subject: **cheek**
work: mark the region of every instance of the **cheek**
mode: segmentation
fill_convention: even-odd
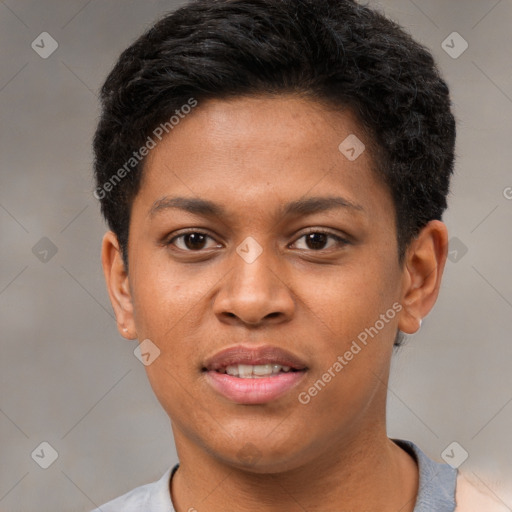
[[[394,337],[394,329],[396,325],[395,312],[393,305],[399,297],[399,276],[392,268],[384,269],[377,265],[372,266],[370,262],[361,261],[359,264],[346,268],[341,267],[317,287],[309,286],[307,291],[308,303],[317,317],[321,320],[318,325],[325,328],[327,334],[329,333],[344,344],[355,338],[378,321],[381,315],[388,313],[384,327],[378,323],[379,330],[385,337],[388,333]]]
[[[137,261],[142,263],[132,269],[133,277],[132,293],[134,308],[134,318],[139,340],[150,339],[161,350],[158,359],[146,369],[152,385],[157,392],[156,386],[166,394],[172,389],[179,391],[180,382],[189,377],[191,370],[191,364],[198,360],[198,352],[197,340],[201,340],[201,329],[205,321],[205,294],[216,282],[216,278],[192,268],[171,266],[168,261],[160,261],[139,255]]]
[[[130,279],[134,310],[134,317],[138,336],[161,338],[168,331],[176,326],[178,328],[186,314],[194,308],[204,291],[197,279],[190,278],[186,272],[181,272],[174,268],[162,257],[159,262],[156,258],[152,259],[150,254],[146,255],[140,254],[133,261],[137,263],[131,271]]]
[[[328,355],[321,358],[324,366],[320,371],[329,371],[341,355],[342,368],[338,365],[329,400],[351,402],[354,408],[358,402],[362,403],[380,387],[380,382],[388,368],[397,327],[398,313],[402,306],[398,303],[399,293],[399,273],[391,266],[385,267],[384,262],[375,260],[361,261],[356,267],[335,279],[330,280],[329,284],[318,297],[323,305],[323,323],[329,326],[333,334],[327,351]]]
[[[378,404],[384,403],[386,374],[391,356],[397,321],[397,310],[401,307],[396,301],[396,276],[378,271],[374,272],[368,264],[329,280],[314,296],[310,295],[311,303],[314,307],[315,333],[317,346],[322,348],[315,353],[317,364],[306,386],[301,390],[300,403],[304,405],[303,413],[308,415],[309,420],[334,436],[342,424],[364,416],[368,406],[376,400]]]

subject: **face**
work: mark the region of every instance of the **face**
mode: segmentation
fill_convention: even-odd
[[[385,430],[385,396],[392,346],[398,328],[411,333],[430,301],[415,302],[424,282],[414,264],[399,266],[396,238],[394,207],[389,190],[374,174],[368,148],[359,155],[341,144],[349,135],[370,146],[350,111],[332,112],[311,101],[290,96],[212,100],[201,104],[152,150],[146,162],[141,188],[133,203],[128,247],[129,275],[124,274],[113,234],[107,235],[104,245],[104,262],[112,300],[123,335],[151,341],[161,352],[146,368],[153,390],[172,421],[178,453],[188,445],[229,464],[263,472],[281,471],[332,453],[333,449]],[[432,249],[432,268],[440,268]],[[431,294],[436,295],[438,284],[433,283]]]

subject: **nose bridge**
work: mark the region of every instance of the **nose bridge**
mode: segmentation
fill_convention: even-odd
[[[265,246],[261,245],[254,237],[249,236],[238,245],[232,256],[232,271],[226,276],[226,280],[216,300],[215,307],[217,314],[225,318],[234,316],[245,323],[256,324],[262,322],[265,318],[288,317],[293,313],[294,302],[288,287],[279,276],[279,257],[270,245],[268,239],[264,242],[263,237],[259,237]]]

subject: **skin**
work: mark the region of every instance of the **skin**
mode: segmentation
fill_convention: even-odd
[[[170,487],[176,511],[334,511],[345,510],[396,512],[413,511],[418,487],[418,472],[414,459],[389,439],[386,433],[386,390],[396,329],[412,335],[436,302],[447,253],[447,229],[441,221],[431,221],[409,245],[403,265],[399,265],[393,202],[389,191],[372,170],[370,150],[350,162],[337,147],[351,133],[364,142],[366,136],[349,110],[334,112],[309,99],[288,95],[237,98],[200,103],[148,156],[140,190],[133,203],[128,248],[129,274],[126,273],[115,234],[108,232],[103,239],[102,258],[107,285],[121,334],[128,339],[150,339],[162,352],[146,369],[152,388],[170,417],[180,465]],[[219,351],[241,343],[251,347],[269,344],[288,349],[306,362],[309,371],[297,387],[275,401],[258,405],[235,404],[213,391],[201,370],[206,359]],[[298,401],[298,394],[308,390],[350,347],[359,334],[374,323],[398,302],[403,308],[306,406]],[[361,208],[342,207],[306,215],[282,216],[283,204],[312,197],[339,196]],[[209,199],[226,210],[223,216],[205,216],[165,206],[150,214],[157,202],[170,195]],[[235,250],[249,236],[256,240],[264,252],[250,265]],[[327,231],[348,241],[344,243],[317,235],[311,244],[305,235],[308,228],[317,233]],[[170,241],[188,228],[209,235],[204,239],[184,237]],[[249,449],[257,452],[252,461],[240,456]]]

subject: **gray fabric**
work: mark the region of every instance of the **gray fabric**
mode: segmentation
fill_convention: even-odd
[[[409,453],[416,459],[419,469],[419,487],[414,512],[453,512],[455,509],[455,495],[457,474],[457,470],[447,464],[435,462],[429,458],[413,443],[409,441],[399,440],[392,440],[403,449]]]
[[[92,511],[94,512],[175,512],[171,499],[169,483],[174,473],[179,466],[177,463],[173,468],[168,469],[164,475],[158,481],[138,487]]]
[[[414,512],[453,512],[455,508],[455,494],[457,470],[446,464],[438,463],[428,458],[413,442],[393,439],[393,441],[416,459],[419,470],[419,489]],[[165,473],[158,481],[138,487],[98,508],[91,512],[175,512],[171,499],[169,482],[180,464],[176,464]]]

